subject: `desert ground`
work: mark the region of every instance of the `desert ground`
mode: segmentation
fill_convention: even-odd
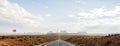
[[[46,34],[48,35],[6,35],[0,36],[0,46],[32,46],[39,45],[44,43],[48,43],[46,45],[53,43],[50,41],[55,41],[54,44],[59,38],[61,42],[60,41],[60,43],[64,42],[62,43],[68,43],[66,44],[70,43],[75,45],[76,46],[120,46],[120,34],[116,34],[102,35],[83,35],[69,34],[48,34],[50,35]]]

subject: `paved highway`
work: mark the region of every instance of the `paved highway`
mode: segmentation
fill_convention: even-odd
[[[72,44],[62,40],[57,40],[55,41],[50,42],[47,44],[43,46],[76,46]]]

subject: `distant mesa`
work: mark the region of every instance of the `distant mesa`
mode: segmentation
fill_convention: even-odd
[[[25,33],[24,31],[24,34],[31,35],[38,35],[43,33],[40,32],[27,32]]]
[[[54,32],[53,31],[49,31],[49,32],[46,33],[48,34],[53,34]]]
[[[77,34],[87,34],[87,32],[77,32]]]
[[[63,34],[69,33],[65,30],[62,30],[58,33]]]

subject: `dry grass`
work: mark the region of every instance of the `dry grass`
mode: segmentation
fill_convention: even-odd
[[[38,45],[43,43],[52,41],[57,39],[57,36],[53,35],[20,35],[22,36],[16,35],[18,36],[15,35],[13,36],[0,36],[0,46],[31,46]]]
[[[76,44],[76,46],[120,46],[120,35],[111,35],[107,36],[91,36],[93,37],[89,36],[74,36],[70,38],[66,39],[66,41]]]

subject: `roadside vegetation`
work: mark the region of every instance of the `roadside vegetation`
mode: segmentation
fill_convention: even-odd
[[[0,36],[0,46],[30,46],[39,45],[43,43],[49,42],[57,39],[57,36],[55,35],[20,35],[22,36],[18,35],[14,35],[10,36],[11,35],[7,36]]]
[[[98,35],[94,36],[96,35],[78,35],[74,34],[76,35],[72,34],[47,34],[49,35],[13,35],[9,36],[11,35],[7,36],[0,36],[0,46],[31,46],[38,45],[52,41],[54,41],[58,39],[59,39],[58,35],[59,36],[60,35],[60,38],[62,40],[64,40],[71,43],[76,45],[77,46],[120,46],[120,34],[112,34],[100,36]]]
[[[111,35],[101,36],[74,36],[70,38],[66,39],[66,41],[70,42],[76,45],[77,46],[120,46],[120,34],[109,34]]]

